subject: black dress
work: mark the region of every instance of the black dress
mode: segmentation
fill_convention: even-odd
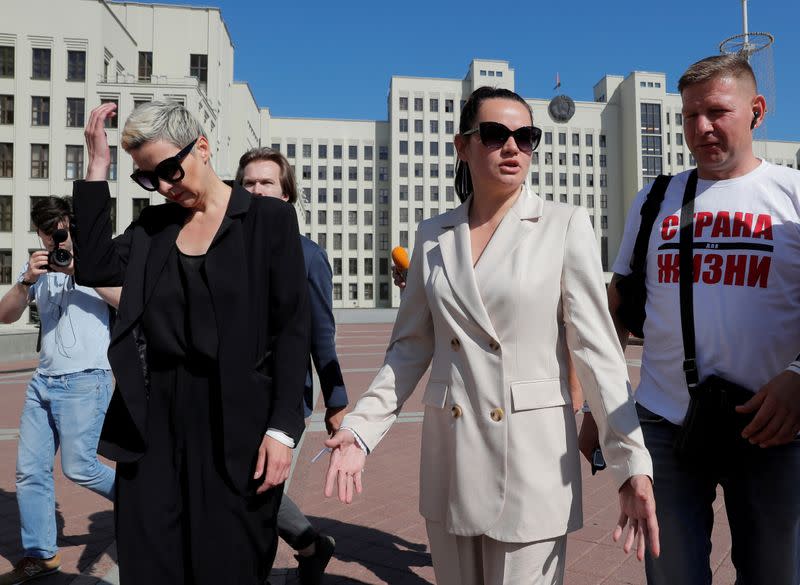
[[[121,584],[202,584],[261,585],[266,579],[276,552],[275,517],[280,500],[280,487],[268,495],[241,495],[229,482],[224,463],[218,355],[218,325],[205,271],[205,256],[186,256],[174,246],[141,319],[144,332],[148,336],[147,361],[150,366],[150,394],[148,400],[147,452],[138,462],[118,464],[116,515]]]

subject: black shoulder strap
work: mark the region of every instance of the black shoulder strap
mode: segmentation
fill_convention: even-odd
[[[697,169],[689,174],[684,194],[680,222],[679,261],[680,276],[679,281],[681,323],[684,351],[684,357],[683,368],[687,384],[690,390],[696,387],[700,381],[696,363],[695,333],[693,305],[694,259],[693,242],[694,220],[694,202],[697,185]]]
[[[671,175],[659,175],[656,179],[640,211],[642,218],[635,242],[633,253],[630,265],[633,273],[644,273],[645,269],[649,241],[656,218],[658,214],[668,186],[671,179]]]

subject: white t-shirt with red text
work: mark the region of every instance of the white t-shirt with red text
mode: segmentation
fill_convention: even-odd
[[[720,181],[698,180],[695,204],[694,239],[694,313],[697,363],[701,380],[715,374],[755,391],[786,368],[800,352],[800,171],[764,162],[743,177]],[[641,377],[634,399],[646,408],[676,424],[682,423],[689,403],[689,396],[682,367],[684,358],[679,301],[679,237],[680,211],[689,170],[672,178],[650,236],[646,267],[647,302]],[[629,275],[631,258],[641,219],[640,210],[650,189],[649,185],[638,193],[627,218],[623,239],[613,270],[616,274]]]

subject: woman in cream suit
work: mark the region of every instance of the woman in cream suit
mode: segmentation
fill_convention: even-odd
[[[405,291],[382,369],[327,446],[333,448],[325,489],[329,497],[337,486],[340,500],[349,503],[361,489],[361,473],[367,453],[377,446],[430,364],[430,380],[425,388],[420,487],[420,512],[425,518],[438,585],[558,584],[563,581],[566,534],[582,526],[580,463],[575,424],[567,382],[567,354],[571,356],[600,431],[604,453],[620,493],[621,516],[614,535],[617,540],[628,523],[624,547],[627,553],[634,545],[641,560],[646,544],[658,555],[658,532],[651,484],[652,468],[632,401],[625,361],[610,319],[595,235],[584,208],[543,201],[523,184],[541,131],[532,126],[532,113],[526,102],[512,91],[485,87],[475,90],[463,108],[455,142],[459,160],[455,186],[463,203],[460,207],[419,224]]]

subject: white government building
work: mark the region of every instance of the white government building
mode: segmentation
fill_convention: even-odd
[[[515,71],[507,61],[473,59],[464,78],[391,77],[386,120],[366,121],[276,117],[258,106],[247,83],[233,80],[234,45],[219,9],[95,0],[5,0],[0,28],[0,295],[7,290],[31,251],[42,246],[30,225],[30,205],[38,196],[71,194],[71,182],[85,173],[84,123],[91,109],[104,100],[117,101],[120,116],[107,131],[116,157],[110,177],[117,231],[128,225],[145,205],[161,203],[161,195],[144,192],[128,178],[133,164],[119,146],[119,128],[136,104],[156,99],[181,101],[201,119],[214,150],[213,165],[222,178],[233,178],[239,156],[250,147],[264,145],[280,149],[293,165],[306,202],[299,211],[302,231],[326,249],[334,272],[334,307],[397,307],[400,293],[391,284],[389,255],[393,245],[413,246],[416,223],[457,206],[453,182],[455,159],[452,141],[463,100],[482,84],[515,88]],[[626,76],[604,75],[594,87],[594,102],[576,102],[529,98],[535,124],[543,129],[543,139],[533,158],[530,182],[542,197],[588,208],[605,265],[612,263],[620,242],[625,215],[635,193],[659,173],[678,173],[693,164],[682,135],[680,95],[667,92],[665,74],[635,71]],[[800,163],[800,142],[757,142],[760,157],[797,168]]]

